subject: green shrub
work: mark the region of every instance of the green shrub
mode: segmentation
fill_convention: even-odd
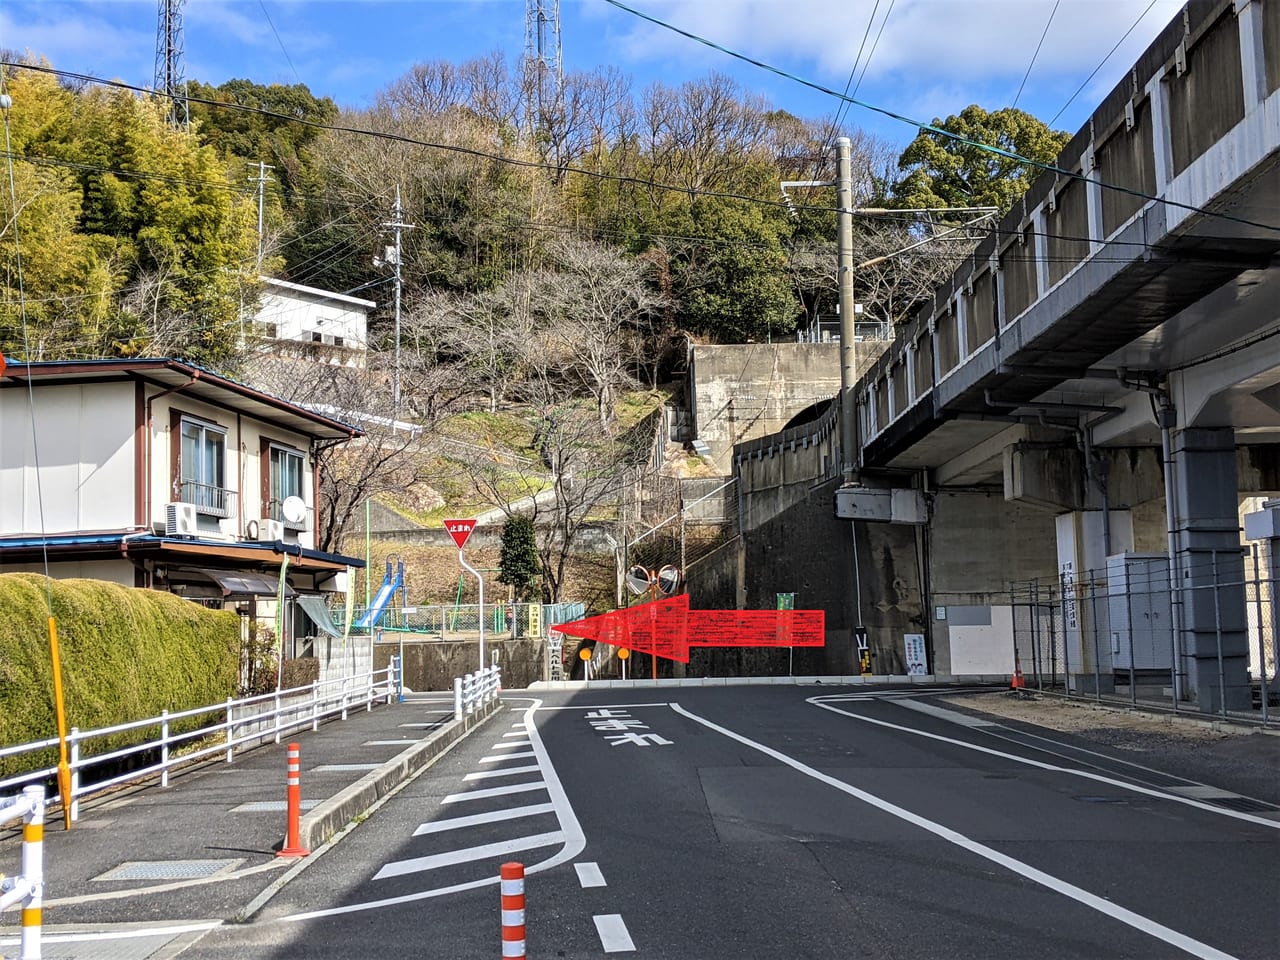
[[[95,580],[51,580],[39,574],[0,574],[0,744],[17,744],[57,736],[48,617],[51,606],[57,629],[67,725],[88,730],[223,701],[236,693],[240,652],[240,630],[237,615],[227,611],[214,611],[170,594]],[[93,742],[91,752],[104,752],[144,738],[136,730],[107,743],[107,737]],[[31,757],[0,761],[0,774],[33,768]]]

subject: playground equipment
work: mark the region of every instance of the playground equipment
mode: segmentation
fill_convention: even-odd
[[[370,605],[353,625],[354,628],[369,630],[379,623],[397,591],[405,592],[404,571],[404,562],[398,559],[394,562],[389,556],[386,562],[386,575],[376,595]],[[406,598],[402,595],[402,606]]]

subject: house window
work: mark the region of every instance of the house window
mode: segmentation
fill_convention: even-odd
[[[226,433],[222,428],[183,417],[181,424],[181,446],[179,462],[180,496],[181,502],[195,504],[203,513],[219,516],[229,516],[231,508],[230,493],[225,487],[226,457]]]
[[[302,454],[295,450],[272,445],[269,454],[269,514],[271,518],[285,522],[288,527],[299,529],[305,528],[305,520],[300,522],[288,521],[284,516],[282,507],[284,500],[290,497],[297,497],[305,500],[303,493],[304,463]]]
[[[311,341],[317,343],[323,342],[323,335],[317,331],[313,331],[311,334]]]

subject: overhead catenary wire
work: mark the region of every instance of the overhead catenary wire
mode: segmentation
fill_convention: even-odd
[[[1048,125],[1052,126],[1075,99],[1083,91],[1122,44],[1154,7],[1159,0],[1150,0],[1149,4],[1093,70],[1085,80],[1050,120]]]
[[[475,148],[420,140],[406,135],[296,117],[259,107],[190,96],[189,101],[222,109],[232,109],[328,131],[371,137],[397,143],[479,158],[520,168],[571,174],[594,180],[625,183],[689,196],[742,201],[759,205],[787,209],[787,203],[743,194],[694,188],[684,185],[660,183],[640,177],[611,174],[574,166],[567,167],[493,153]],[[953,141],[1055,174],[1065,179],[1089,182],[1101,188],[1199,214],[1208,217],[1280,233],[1280,224],[1261,223],[1086,177],[1083,173],[1025,157],[1012,151],[971,140],[936,126],[911,119],[795,76],[639,13],[614,0],[605,1],[733,56],[806,86]],[[150,94],[146,88],[114,80],[32,64],[0,60],[0,67],[14,67]]]
[[[1055,0],[1039,40],[1036,46],[1013,101],[1011,107],[1016,108],[1032,70],[1037,60],[1060,4],[1061,0]]]

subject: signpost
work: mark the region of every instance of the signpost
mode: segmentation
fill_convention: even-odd
[[[617,655],[621,665],[622,680],[627,680],[627,660],[630,655],[630,650],[624,646],[618,649]]]
[[[484,616],[484,588],[483,579],[479,571],[468,564],[464,557],[463,550],[476,525],[476,519],[444,519],[444,526],[458,547],[460,564],[463,569],[471,573],[477,578],[478,586],[479,666],[482,671],[485,667]]]

